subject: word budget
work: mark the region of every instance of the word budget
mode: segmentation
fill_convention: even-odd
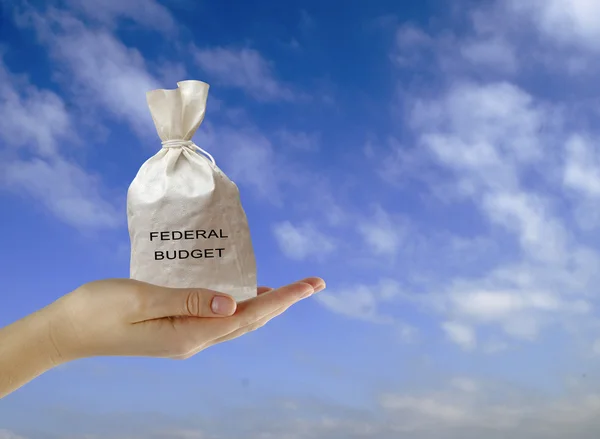
[[[189,240],[212,239],[227,239],[228,237],[222,229],[212,230],[196,230],[149,232],[149,239],[151,242],[158,241],[174,241]],[[182,249],[174,250],[156,250],[154,256],[154,260],[163,260],[186,259],[191,258],[195,259],[208,258],[222,258],[226,247],[218,248],[196,248],[189,250]]]

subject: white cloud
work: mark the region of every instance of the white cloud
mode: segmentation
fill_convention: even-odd
[[[467,285],[461,285],[448,295],[448,312],[463,322],[467,322],[474,326],[496,324],[510,337],[523,340],[534,340],[543,327],[557,318],[571,316],[576,318],[586,316],[591,310],[590,304],[586,300],[563,298],[554,292],[524,289],[504,290],[469,290]],[[475,282],[472,287],[476,288],[484,282]],[[487,346],[483,350],[492,351],[496,350]]]
[[[292,183],[297,180],[293,168],[279,155],[274,150],[271,140],[252,126],[240,126],[216,125],[205,122],[197,136],[197,143],[214,155],[222,154],[224,164],[218,163],[232,180],[250,187],[256,197],[273,203],[277,205],[281,204],[281,185],[284,180]]]
[[[470,393],[474,393],[480,391],[480,387],[477,381],[466,377],[456,377],[458,378],[453,378],[450,382],[451,387],[455,388],[462,392]]]
[[[420,331],[416,327],[409,324],[403,323],[398,324],[397,332],[399,339],[402,343],[412,344],[418,342],[420,339]]]
[[[115,26],[119,19],[126,19],[131,20],[145,27],[154,29],[160,32],[169,33],[176,29],[176,23],[169,9],[154,0],[130,0],[126,1],[118,0],[103,0],[100,2],[91,2],[84,0],[67,0],[68,5],[73,9],[79,11],[85,15],[86,19],[100,22],[105,26]]]
[[[103,434],[63,434],[58,436],[73,439],[94,439],[129,438],[127,431],[135,430],[140,432],[139,436],[151,439],[172,439],[197,438],[231,439],[243,436],[249,439],[314,439],[318,438],[337,439],[375,439],[405,437],[416,439],[446,438],[451,439],[499,439],[509,437],[517,439],[560,439],[567,437],[578,439],[594,439],[599,428],[600,396],[588,386],[562,393],[560,397],[551,397],[549,393],[534,395],[529,387],[522,389],[509,382],[479,381],[469,377],[457,377],[445,382],[435,392],[426,388],[419,391],[387,389],[378,395],[375,406],[370,410],[339,403],[326,402],[319,398],[278,400],[262,405],[260,400],[247,407],[236,407],[236,425],[231,425],[230,416],[213,416],[209,422],[198,421],[204,417],[199,412],[175,418],[163,417],[159,421],[167,423],[171,428],[154,425],[140,431],[141,420],[140,415],[125,413],[84,418],[91,424],[109,425],[115,428],[103,429]],[[4,431],[0,435],[1,439],[22,439],[13,433]],[[256,415],[269,412],[271,416],[267,418]],[[37,439],[44,435],[32,435],[30,439]]]
[[[437,99],[417,99],[409,118],[421,148],[429,153],[418,156],[422,160],[431,160],[452,172],[445,184],[469,199],[488,223],[500,227],[518,242],[517,262],[500,265],[490,273],[468,280],[450,279],[451,287],[440,287],[444,291],[435,294],[428,305],[452,320],[442,326],[451,339],[465,348],[475,348],[476,328],[484,324],[496,324],[508,337],[533,341],[544,326],[587,315],[592,306],[584,298],[572,298],[573,293],[583,294],[589,290],[593,277],[586,267],[598,257],[596,253],[577,241],[554,206],[561,202],[550,196],[553,190],[551,176],[560,175],[556,150],[561,147],[559,131],[549,138],[546,121],[556,118],[553,109],[539,102],[523,90],[506,82],[479,84],[459,80]],[[532,181],[536,181],[536,191],[528,188]],[[577,286],[571,285],[569,279],[579,282]],[[553,147],[555,152],[547,153]]]
[[[273,229],[277,242],[281,250],[289,259],[302,260],[309,258],[319,259],[324,257],[336,249],[336,244],[333,239],[318,229],[314,224],[306,223],[296,226],[288,221],[284,221],[275,225]]]
[[[570,138],[566,144],[566,156],[563,181],[566,187],[576,190],[588,196],[595,198],[600,197],[600,156],[597,148],[591,140],[575,135]]]
[[[459,226],[462,236],[472,225],[474,234],[493,240],[498,252],[488,255],[482,246],[474,260],[455,254],[456,264],[467,276],[432,270],[425,282],[430,293],[419,296],[417,302],[441,316],[445,333],[457,343],[470,349],[479,348],[488,353],[504,351],[510,347],[507,340],[536,340],[543,329],[556,325],[566,329],[594,320],[595,292],[599,276],[592,267],[600,260],[594,244],[572,227],[572,217],[588,232],[596,229],[600,221],[600,209],[595,207],[600,188],[600,161],[595,143],[597,137],[586,131],[578,120],[576,129],[569,129],[574,115],[586,117],[585,111],[571,94],[565,102],[551,102],[556,93],[548,93],[548,100],[540,98],[544,88],[530,87],[527,75],[544,65],[553,57],[570,64],[573,56],[551,38],[542,43],[530,33],[537,30],[515,16],[515,8],[530,18],[553,9],[554,19],[571,25],[571,43],[583,44],[582,30],[590,36],[595,25],[581,16],[597,7],[589,2],[515,0],[458,11],[470,26],[457,33],[445,29],[437,32],[433,22],[422,28],[406,25],[398,27],[392,59],[401,70],[400,93],[391,113],[398,118],[396,137],[403,139],[401,144],[391,135],[385,153],[374,154],[372,144],[367,151],[374,162],[376,155],[384,157],[378,171],[383,180],[393,184],[400,198],[403,190],[414,190],[416,184],[426,183],[435,202],[434,215],[444,215],[447,205],[452,216],[464,211],[465,222]],[[434,238],[434,233],[426,232],[425,249],[437,256],[456,237]],[[488,340],[479,334],[484,325],[501,332],[501,337]],[[418,79],[407,87],[405,79],[409,72]],[[562,81],[561,93],[570,93],[569,83]],[[554,67],[548,77],[564,80],[550,75],[565,74]],[[580,64],[589,64],[592,59],[588,55]],[[594,92],[586,89],[585,99]],[[468,244],[478,238],[466,238]],[[566,29],[556,29],[557,35]]]
[[[418,27],[411,25],[403,25],[398,28],[395,35],[396,50],[391,55],[392,60],[400,67],[410,67],[423,60],[423,55],[434,45],[434,40],[426,33]]]
[[[392,58],[398,66],[409,71],[427,72],[431,81],[429,87],[451,80],[467,77],[482,79],[503,77],[528,80],[534,75],[539,78],[545,78],[543,84],[562,83],[566,78],[579,81],[579,89],[588,96],[600,66],[594,55],[600,48],[600,26],[594,18],[598,13],[599,7],[595,0],[495,0],[464,8],[452,8],[454,13],[460,15],[462,22],[460,31],[450,30],[454,27],[439,26],[434,20],[421,28],[411,25],[403,25],[398,28]],[[563,86],[555,92],[566,92],[567,88]],[[570,100],[574,95],[568,93]],[[545,83],[547,78],[553,79]]]
[[[485,232],[495,231],[511,248],[513,238],[517,245],[513,252],[500,255],[500,262],[487,259],[486,251],[479,251],[480,261],[456,256],[458,264],[472,264],[470,278],[460,278],[448,273],[435,272],[427,280],[430,293],[410,298],[439,314],[444,321],[442,328],[450,339],[468,351],[478,347],[490,353],[506,349],[505,340],[479,341],[478,330],[485,326],[494,327],[510,340],[535,340],[543,329],[553,325],[563,325],[591,317],[592,303],[587,298],[597,277],[591,268],[598,257],[596,252],[577,240],[577,236],[568,229],[557,207],[563,201],[552,196],[561,182],[552,179],[561,174],[559,161],[562,135],[560,123],[548,130],[549,121],[557,121],[555,109],[541,102],[522,89],[507,82],[478,83],[462,80],[451,82],[447,90],[434,98],[415,98],[405,107],[410,109],[408,118],[418,147],[407,154],[395,141],[387,144],[401,160],[386,162],[386,174],[396,180],[395,170],[406,176],[416,173],[420,179],[432,163],[448,172],[438,172],[432,186],[440,185],[442,177],[447,193],[454,192],[468,199],[475,211],[484,222]],[[367,237],[375,252],[391,254],[401,241],[385,232],[402,230],[388,221],[383,221],[384,226],[374,228],[379,232]],[[424,242],[427,250],[438,257],[444,247],[430,235]],[[477,269],[481,261],[492,269],[487,273]],[[407,300],[407,295],[400,295],[398,300]]]
[[[555,119],[553,113],[538,103],[525,91],[507,82],[500,82],[484,84],[463,81],[452,84],[450,88],[440,99],[428,100],[417,100],[410,118],[413,128],[420,132],[423,144],[432,151],[439,160],[457,170],[467,169],[479,177],[479,183],[489,184],[509,184],[515,176],[511,165],[531,163],[542,158],[542,129],[548,121]],[[502,179],[497,182],[493,181],[498,178]]]
[[[304,205],[309,214],[314,214],[314,199],[328,200],[327,191],[320,182],[325,178],[302,165],[302,160],[293,160],[287,152],[275,147],[272,138],[278,135],[267,135],[251,123],[238,121],[234,124],[204,122],[196,137],[196,143],[217,158],[217,163],[234,182],[244,186],[243,190],[248,189],[252,196],[264,202],[270,203],[278,207],[284,206],[283,191],[290,188],[301,189],[303,193],[311,193],[309,197],[298,197],[290,203],[295,209]],[[339,223],[341,213],[336,203],[331,203],[331,210],[324,212],[330,223]]]
[[[440,292],[411,297],[421,303],[424,307],[450,319],[450,324],[444,324],[443,328],[451,339],[463,347],[475,347],[476,330],[487,327],[499,329],[506,338],[492,340],[479,344],[484,352],[492,353],[504,350],[508,347],[506,341],[535,341],[543,329],[556,325],[566,329],[571,325],[582,327],[584,322],[593,317],[594,303],[592,298],[595,290],[591,286],[597,282],[598,274],[592,269],[598,257],[594,252],[579,250],[569,254],[566,262],[522,262],[518,264],[499,265],[488,274],[473,278],[449,280],[450,286],[439,286]]]
[[[509,347],[507,343],[499,341],[493,340],[491,341],[487,341],[487,342],[483,344],[482,349],[484,353],[489,354],[497,354],[506,351]]]
[[[4,429],[0,429],[0,439],[25,439],[24,437],[16,434],[8,430]]]
[[[156,433],[154,439],[207,439],[209,436],[202,432],[197,430],[175,430],[171,431]]]
[[[453,439],[499,438],[512,437],[516,438],[557,439],[567,436],[582,439],[592,439],[598,432],[598,415],[600,411],[600,397],[594,392],[584,390],[576,393],[567,394],[560,398],[550,398],[545,394],[540,398],[532,398],[529,390],[521,390],[509,385],[497,383],[485,385],[486,392],[479,391],[473,392],[453,387],[446,391],[411,393],[387,393],[380,396],[379,403],[390,421],[387,428],[399,434],[419,439],[441,437]]]
[[[401,25],[397,30],[395,36],[395,44],[401,48],[423,47],[434,43],[433,39],[426,33],[420,28],[412,25],[411,25]]]
[[[441,401],[434,398],[429,398],[406,396],[387,395],[382,397],[381,404],[385,409],[393,411],[399,411],[413,413],[419,416],[425,416],[429,418],[433,421],[437,421],[454,423],[464,421],[470,417],[469,413],[463,408],[450,401],[446,402]]]
[[[146,142],[149,146],[159,145],[148,109],[145,97],[148,90],[162,88],[139,51],[122,43],[115,35],[104,28],[89,28],[65,11],[52,9],[43,17],[36,10],[29,10],[20,21],[24,25],[29,24],[36,30],[41,43],[49,47],[51,55],[68,81],[64,85],[77,96],[75,102],[104,110],[116,122],[124,121],[145,140],[155,138],[157,143]],[[271,140],[250,123],[246,122],[241,126],[216,125],[206,120],[196,138],[199,144],[214,155],[221,155],[227,175],[232,179],[252,188],[257,197],[275,204],[281,204],[281,185],[283,181],[297,185],[301,175],[293,164],[285,160],[284,156],[275,153]],[[269,99],[286,99],[289,91],[278,83],[271,75],[271,66],[255,51],[246,48],[238,52],[218,48],[198,51],[199,58],[208,62],[207,68],[219,70],[217,76],[234,86],[247,87]],[[298,133],[287,132],[288,138],[299,144],[314,140],[309,135],[303,136]],[[246,69],[241,78],[236,76],[242,67]],[[221,61],[221,65],[213,64],[211,60]],[[235,59],[243,64],[237,66]],[[227,76],[228,71],[233,77]]]
[[[368,142],[364,148],[367,159],[375,160],[382,155],[383,157],[378,164],[377,172],[382,179],[387,182],[399,186],[404,184],[408,181],[415,178],[419,179],[428,174],[423,165],[424,163],[422,155],[419,149],[409,147],[400,143],[395,137],[390,137],[382,144],[384,146],[376,145],[372,142]]]
[[[566,254],[566,244],[567,234],[559,220],[549,212],[540,197],[522,191],[513,193],[497,192],[486,194],[483,200],[483,209],[492,221],[513,231],[518,235],[522,248],[527,251],[532,259],[540,259],[550,261],[560,261]]]
[[[310,178],[312,185],[312,193],[309,197],[309,201],[305,205],[305,210],[313,211],[315,204],[322,206],[326,206],[322,213],[329,226],[338,227],[348,222],[352,215],[341,204],[339,199],[336,199],[335,193],[330,188],[332,183],[328,178],[321,175],[315,175]]]
[[[300,12],[300,18],[298,26],[302,32],[307,33],[313,30],[315,30],[314,29],[316,25],[316,21],[314,17],[305,10],[303,8]]]
[[[8,71],[4,65],[0,64],[0,93],[5,99],[0,105],[0,134],[2,163],[0,165],[0,183],[4,189],[30,196],[58,218],[66,223],[83,229],[113,227],[120,225],[121,219],[113,203],[107,201],[102,194],[103,188],[98,178],[75,163],[64,158],[61,148],[62,143],[79,139],[73,120],[66,111],[64,102],[55,93],[32,86],[25,78],[17,78]],[[35,157],[27,160],[19,159],[14,151],[26,149]]]
[[[47,161],[41,159],[17,160],[0,165],[1,175],[0,180],[2,184],[18,193],[25,192],[43,205],[58,218],[68,224],[83,230],[91,228],[115,227],[120,226],[125,217],[118,212],[113,204],[106,201],[99,191],[100,183],[99,179],[75,164],[58,157]]]
[[[152,147],[151,139],[156,137],[145,98],[146,91],[157,88],[163,88],[138,50],[125,45],[112,33],[104,27],[88,27],[67,12],[50,8],[44,16],[34,9],[29,9],[18,21],[23,26],[30,26],[34,28],[41,43],[49,48],[51,56],[59,68],[65,86],[75,97],[74,102],[81,107],[101,108],[116,122],[126,122]],[[238,119],[235,127],[226,125],[215,125],[206,120],[197,135],[198,143],[214,155],[222,154],[222,163],[229,177],[251,188],[258,198],[280,205],[282,181],[294,185],[305,182],[309,176],[302,177],[298,166],[285,159],[284,155],[275,153],[271,140],[249,122],[244,122],[242,127]],[[207,69],[217,69],[217,76],[231,85],[241,87],[266,99],[291,99],[291,92],[273,78],[271,65],[252,49],[231,50],[220,48],[197,51],[199,59],[207,64]],[[286,131],[287,139],[299,146],[316,141],[312,135]],[[127,16],[129,8],[110,3],[104,11],[109,16]],[[149,26],[149,21],[142,24]]]
[[[24,26],[33,26],[41,43],[49,48],[67,89],[75,96],[74,102],[79,106],[102,109],[115,122],[126,122],[149,145],[159,145],[145,99],[147,90],[163,88],[138,50],[125,45],[112,33],[103,27],[88,27],[69,13],[61,10],[51,9],[43,17],[37,10],[31,9],[18,20]],[[230,178],[251,188],[258,198],[281,205],[281,183],[297,184],[302,178],[295,165],[285,159],[284,155],[275,153],[271,140],[250,123],[246,122],[241,126],[215,125],[206,120],[197,135],[198,143],[214,155],[222,154],[222,164]],[[241,87],[266,99],[291,99],[291,92],[273,78],[271,65],[255,51],[246,48],[239,51],[217,48],[197,51],[199,61],[209,63],[205,66],[230,85]],[[315,140],[310,136],[286,131],[288,140],[301,145]],[[111,3],[104,12],[125,17],[128,9]],[[153,137],[157,143],[152,143]]]
[[[600,339],[596,339],[593,343],[591,347],[592,354],[596,356],[600,356]]]
[[[459,48],[460,52],[466,60],[475,65],[482,65],[495,70],[508,73],[515,73],[518,69],[518,61],[512,46],[502,39],[498,38],[481,39],[480,38],[470,41],[465,41]]]
[[[495,22],[492,32],[480,24],[480,20],[474,12],[480,10],[474,9],[466,21],[472,26],[464,32],[458,33],[447,30],[439,31],[427,31],[413,25],[404,24],[397,28],[395,39],[395,44],[390,56],[396,66],[406,71],[412,71],[416,68],[437,74],[442,73],[441,81],[450,78],[469,76],[469,73],[478,72],[478,77],[487,76],[495,77],[502,76],[513,76],[521,70],[520,54],[505,33],[498,31],[499,24]],[[487,10],[486,19],[491,19]]]
[[[388,324],[395,323],[395,319],[383,311],[386,302],[391,302],[403,293],[399,284],[393,280],[385,279],[378,284],[370,286],[366,285],[358,285],[336,290],[330,288],[325,292],[315,296],[316,300],[331,311],[347,317],[370,322]],[[414,335],[407,332],[404,335],[408,338]]]
[[[450,340],[466,350],[471,350],[476,347],[477,341],[475,332],[472,328],[462,323],[453,321],[447,321],[442,324],[442,328]]]
[[[58,149],[57,142],[62,139],[77,140],[77,135],[73,129],[72,122],[61,98],[49,91],[39,89],[31,85],[26,77],[17,77],[9,72],[0,58],[0,137],[5,147],[16,148],[26,148],[30,151],[45,156],[52,156]]]
[[[320,141],[320,135],[313,133],[309,133],[300,131],[298,132],[287,130],[281,130],[274,134],[277,140],[277,142],[283,149],[287,150],[310,151],[314,151],[319,149]]]
[[[259,52],[249,48],[236,49],[230,48],[218,47],[214,48],[198,49],[195,53],[195,59],[199,66],[219,84],[241,89],[259,101],[293,100],[295,96],[291,89],[277,80],[274,75],[272,64],[263,58]]]
[[[394,303],[405,294],[398,282],[390,279],[382,279],[379,283],[372,285],[359,284],[342,288],[330,288],[326,291],[314,297],[316,301],[330,311],[345,317],[380,325],[385,325],[392,330],[398,342],[405,344],[412,344],[420,341],[421,337],[419,329],[412,325],[400,320],[391,312],[387,311],[389,305]]]
[[[596,18],[600,15],[600,3],[594,0],[530,0],[526,1],[516,0],[510,0],[507,4],[511,11],[532,20],[542,34],[549,39],[556,42],[578,46],[583,48],[596,50],[600,48],[600,24]]]
[[[378,205],[373,216],[358,223],[357,227],[365,242],[374,254],[384,256],[393,256],[397,253],[402,242],[406,234],[406,221],[401,218],[394,218]]]
[[[67,87],[77,98],[75,102],[80,108],[89,105],[102,108],[113,119],[127,122],[142,136],[154,136],[154,130],[145,97],[147,91],[160,87],[158,81],[149,73],[144,59],[138,50],[126,46],[111,33],[101,28],[97,29],[89,28],[66,12],[52,9],[43,17],[36,10],[29,10],[25,16],[29,20],[20,22],[30,24],[36,30],[40,42],[48,48],[50,55],[56,63],[56,67]]]
[[[531,293],[525,296],[506,291],[477,291],[467,293],[457,294],[452,297],[455,308],[458,312],[468,317],[485,321],[501,320],[526,310],[530,309],[544,311],[555,311],[564,305],[558,298],[546,293]]]

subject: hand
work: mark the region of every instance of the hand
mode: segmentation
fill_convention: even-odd
[[[103,280],[86,284],[49,306],[49,338],[53,343],[58,362],[93,356],[140,356],[185,359],[215,344],[230,340],[262,326],[300,300],[325,288],[325,282],[319,278],[309,278],[274,290],[263,287],[258,289],[258,296],[238,304],[229,296],[213,291],[202,289],[176,289],[164,288],[128,279]]]

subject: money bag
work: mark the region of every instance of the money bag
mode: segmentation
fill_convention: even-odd
[[[127,208],[128,226],[131,243],[130,278],[172,288],[205,288],[229,294],[239,302],[257,295],[256,264],[247,218],[241,203],[238,187],[219,168],[210,154],[191,141],[204,119],[209,87],[204,81],[180,81],[176,90],[152,90],[147,93],[147,103],[163,147],[142,165],[130,186],[127,195]]]

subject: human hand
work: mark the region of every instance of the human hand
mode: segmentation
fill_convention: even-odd
[[[114,279],[98,281],[86,284],[50,305],[47,310],[49,338],[53,342],[57,357],[60,362],[92,356],[141,356],[186,359],[211,346],[237,337],[260,327],[298,301],[325,288],[325,282],[319,278],[310,278],[276,289],[262,287],[258,289],[258,296],[237,304],[232,298],[224,294],[204,289],[178,289],[164,288],[128,279]]]

